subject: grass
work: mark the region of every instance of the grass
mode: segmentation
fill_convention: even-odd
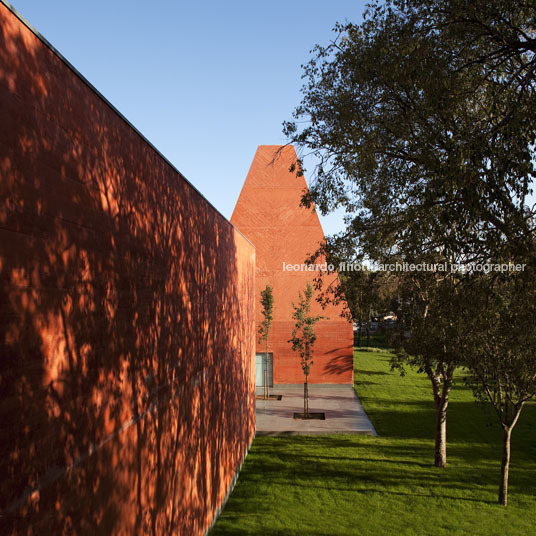
[[[472,394],[459,379],[452,393],[448,414],[448,467],[442,470],[433,467],[433,441],[434,415],[428,380],[410,370],[404,378],[389,370],[389,353],[385,350],[356,352],[356,389],[379,435],[375,437],[343,435],[274,437],[256,437],[235,489],[210,536],[218,535],[381,535],[492,535],[509,536],[533,534],[536,523],[536,406],[525,407],[513,435],[509,504],[506,509],[496,503],[500,464],[501,434],[496,417],[489,408],[473,402]]]

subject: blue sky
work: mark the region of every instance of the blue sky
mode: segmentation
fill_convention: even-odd
[[[302,64],[308,61],[311,49],[316,43],[327,44],[334,35],[331,31],[336,21],[361,22],[365,1],[336,0],[238,1],[165,1],[141,2],[118,0],[81,2],[70,0],[12,0],[11,4],[164,154],[205,196],[226,218],[230,217],[258,145],[286,143],[281,126],[300,102]],[[326,235],[342,229],[342,214],[321,218]]]

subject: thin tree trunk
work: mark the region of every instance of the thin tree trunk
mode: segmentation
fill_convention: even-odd
[[[449,399],[449,395],[452,384],[452,374],[453,370],[446,374],[442,384],[440,375],[429,370],[427,372],[432,383],[436,415],[435,432],[435,441],[434,464],[436,467],[445,468],[447,464],[447,411]]]
[[[306,374],[306,380],[304,383],[304,419],[308,419],[309,415],[308,408],[308,379]]]
[[[370,345],[370,325],[371,311],[371,307],[369,304],[367,319],[367,349]]]
[[[436,424],[435,447],[435,458],[434,463],[436,467],[444,468],[447,464],[447,454],[446,450],[447,442],[446,428],[447,418],[447,411],[448,401],[444,402],[441,399],[439,404],[436,408]]]
[[[358,337],[357,346],[360,347],[361,345],[361,325],[359,325],[358,328]]]
[[[269,351],[268,342],[268,336],[266,339],[266,354],[267,372],[268,370],[267,377],[266,394],[266,398],[269,398],[269,371],[270,359],[268,349]]]
[[[503,435],[503,446],[502,453],[501,474],[498,502],[505,507],[507,506],[508,486],[509,470],[511,447],[511,437],[512,427],[505,427]]]

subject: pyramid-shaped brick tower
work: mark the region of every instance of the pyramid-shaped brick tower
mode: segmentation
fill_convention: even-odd
[[[303,383],[304,377],[298,355],[292,351],[289,341],[294,326],[292,302],[298,302],[298,293],[306,288],[307,281],[312,283],[317,273],[308,271],[284,270],[284,265],[304,264],[309,255],[316,251],[324,236],[317,212],[300,206],[300,200],[307,187],[304,177],[298,177],[288,170],[297,157],[293,146],[263,145],[258,148],[230,221],[256,246],[256,318],[257,326],[262,321],[260,293],[268,284],[272,285],[274,297],[274,317],[270,334],[270,351],[273,355],[273,368],[270,372],[274,384]],[[310,383],[353,383],[353,331],[351,323],[340,316],[344,305],[330,305],[324,310],[315,300],[312,306],[312,313],[328,317],[316,324],[317,340],[314,349],[314,361],[309,378]],[[263,343],[257,345],[257,385],[262,384],[263,374],[259,374],[259,368],[263,366],[262,355],[266,349]]]

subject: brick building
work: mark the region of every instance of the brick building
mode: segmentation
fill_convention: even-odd
[[[230,490],[255,432],[255,390],[252,360],[255,336],[254,299],[255,251],[252,245],[79,73],[8,6],[0,0],[0,317],[1,395],[0,534],[205,534]]]
[[[270,336],[270,351],[274,358],[268,362],[270,384],[299,383],[305,381],[298,357],[291,349],[289,341],[294,324],[292,302],[297,302],[299,292],[305,289],[307,281],[312,282],[316,274],[308,271],[288,271],[283,265],[303,264],[307,257],[316,250],[324,235],[317,213],[300,206],[300,198],[307,187],[304,177],[297,177],[288,170],[296,157],[295,149],[291,146],[259,145],[230,221],[256,246],[256,318],[257,326],[261,321],[260,292],[269,284],[273,287],[274,299],[274,319]],[[353,335],[352,324],[341,317],[342,305],[331,305],[323,310],[315,300],[312,307],[313,314],[321,314],[327,317],[316,325],[317,340],[314,352],[314,363],[308,380],[313,383],[353,383]],[[266,365],[264,357],[264,344],[258,344],[256,357],[257,385],[262,385]]]

